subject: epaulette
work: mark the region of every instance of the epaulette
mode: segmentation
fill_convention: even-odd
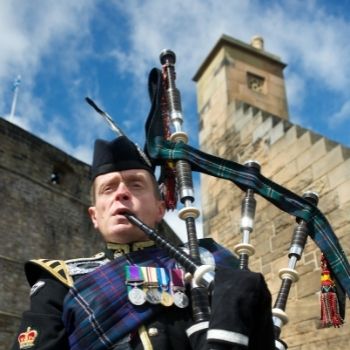
[[[25,270],[28,281],[31,286],[37,281],[40,274],[40,270],[44,270],[68,287],[71,287],[73,284],[73,280],[68,271],[67,265],[66,265],[65,261],[61,260],[39,259],[34,259],[36,260],[31,260],[25,264]]]
[[[84,258],[80,258],[65,260],[61,260],[39,259],[31,260],[25,264],[25,270],[28,281],[31,286],[36,283],[43,270],[48,273],[62,283],[68,287],[72,287],[74,283],[74,276],[79,275],[85,274],[106,263],[105,253],[101,252],[91,257]]]

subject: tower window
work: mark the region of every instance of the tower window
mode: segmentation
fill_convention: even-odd
[[[249,88],[250,89],[255,92],[261,93],[265,93],[265,88],[266,90],[265,83],[265,78],[248,72],[247,75],[247,84]]]

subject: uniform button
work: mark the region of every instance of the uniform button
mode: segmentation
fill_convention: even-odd
[[[157,328],[152,328],[154,327],[148,329],[148,335],[151,337],[157,336],[158,334],[159,333]]]

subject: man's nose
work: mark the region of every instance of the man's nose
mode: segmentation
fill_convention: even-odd
[[[122,182],[121,182],[118,187],[116,192],[115,199],[120,201],[121,200],[125,200],[123,201],[130,199],[131,195],[130,196],[130,192],[127,186]]]

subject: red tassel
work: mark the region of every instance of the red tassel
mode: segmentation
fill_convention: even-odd
[[[339,327],[343,325],[344,321],[341,316],[339,310],[339,304],[336,292],[336,287],[334,281],[332,280],[330,271],[328,265],[327,260],[322,252],[321,259],[321,294],[320,298],[321,304],[321,323],[323,327]]]
[[[164,183],[164,191],[165,189],[164,198],[167,211],[168,210],[173,210],[175,209],[177,204],[176,187],[176,182],[175,173],[176,175],[174,164],[171,162],[167,162],[165,168],[166,173],[166,177]]]

